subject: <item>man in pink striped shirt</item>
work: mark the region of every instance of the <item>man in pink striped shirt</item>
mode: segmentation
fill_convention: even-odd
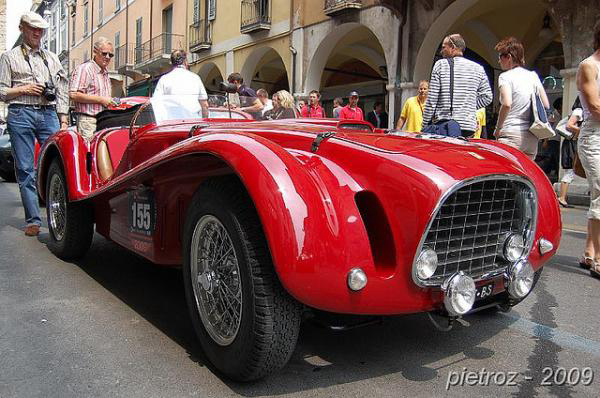
[[[93,59],[80,65],[73,72],[69,88],[69,95],[75,104],[75,110],[77,114],[77,132],[87,140],[91,140],[96,129],[96,114],[115,102],[111,95],[111,84],[107,69],[109,63],[114,56],[113,44],[104,37],[100,37],[94,44],[94,54]]]

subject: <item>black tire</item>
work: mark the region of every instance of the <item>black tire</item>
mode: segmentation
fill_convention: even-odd
[[[65,176],[61,166],[58,160],[54,160],[49,169],[46,181],[46,208],[50,239],[48,245],[50,251],[60,258],[67,259],[82,257],[90,248],[94,232],[94,221],[92,208],[86,203],[69,202]],[[61,211],[64,216],[57,215]],[[59,199],[61,194],[64,201]],[[59,218],[63,222],[56,222]],[[57,190],[51,193],[53,189]]]
[[[281,285],[275,272],[261,225],[253,204],[237,178],[226,178],[209,181],[203,184],[195,195],[187,213],[183,234],[183,274],[186,297],[193,325],[203,349],[210,362],[222,373],[233,380],[244,381],[259,379],[282,367],[287,363],[295,348],[300,328],[301,310],[300,304],[287,294]],[[195,231],[205,231],[202,226],[205,219],[209,219],[228,234],[229,252],[234,254],[234,262],[239,270],[239,283],[235,285],[241,293],[240,315],[236,333],[232,334],[230,342],[219,344],[210,334],[203,322],[200,308],[210,302],[199,297],[197,305],[193,284],[195,280],[197,291],[204,292],[228,283],[221,276],[228,272],[221,270],[226,267],[231,270],[231,256],[222,256],[223,261],[211,264],[222,264],[218,275],[208,282],[212,287],[204,287],[200,281],[202,277],[198,270],[192,278],[192,258],[198,265],[197,248],[215,241],[212,234],[207,239],[199,232],[194,236]],[[215,328],[209,325],[209,330],[214,332]],[[196,242],[194,250],[192,241]],[[238,275],[234,272],[227,275]]]
[[[7,182],[16,182],[16,176],[14,172],[15,171],[11,172],[0,170],[0,177]]]

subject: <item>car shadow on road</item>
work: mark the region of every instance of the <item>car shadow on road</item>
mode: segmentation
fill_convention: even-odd
[[[209,365],[196,338],[188,313],[180,269],[156,266],[96,234],[93,245],[84,258],[75,262],[87,274],[166,335],[186,350],[191,360],[202,366],[206,366],[236,393],[248,397],[299,392],[400,373],[408,380],[416,382],[427,382],[446,375],[443,369],[467,359],[486,359],[495,355],[494,351],[479,345],[492,338],[515,322],[515,318],[476,314],[467,317],[468,327],[457,323],[451,332],[443,332],[436,330],[424,314],[391,317],[387,317],[382,324],[368,326],[343,332],[332,331],[308,320],[303,323],[297,347],[290,361],[283,369],[264,379],[249,383],[232,382],[223,377]],[[49,236],[45,233],[38,238],[45,244]]]

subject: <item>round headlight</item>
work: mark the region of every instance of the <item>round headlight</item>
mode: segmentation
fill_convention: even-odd
[[[416,273],[419,279],[425,280],[431,277],[435,272],[438,264],[438,260],[437,253],[433,250],[429,248],[424,247],[417,259],[416,266]]]
[[[530,292],[533,286],[534,278],[534,271],[531,265],[528,261],[523,260],[511,265],[508,276],[508,292],[510,296],[516,299],[522,299]]]
[[[524,241],[522,236],[517,234],[512,234],[505,240],[503,252],[504,258],[510,262],[515,262],[519,260],[524,254],[525,250],[525,246]]]
[[[358,268],[352,268],[347,275],[347,284],[350,289],[354,291],[358,291],[362,289],[366,286],[367,282],[367,277],[365,273],[362,269]]]
[[[457,316],[465,314],[472,309],[475,299],[476,290],[474,280],[470,277],[461,272],[455,274],[445,281],[442,287],[445,295],[444,300],[445,308],[451,316]]]

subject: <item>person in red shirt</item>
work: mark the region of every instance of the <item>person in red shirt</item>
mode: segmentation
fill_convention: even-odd
[[[358,106],[359,95],[356,91],[352,91],[349,95],[349,102],[340,112],[340,119],[364,120],[363,111]]]
[[[315,90],[311,90],[309,94],[309,105],[302,106],[301,113],[302,117],[311,118],[324,118],[326,117],[324,109],[321,107],[320,102],[321,95],[319,91]]]

